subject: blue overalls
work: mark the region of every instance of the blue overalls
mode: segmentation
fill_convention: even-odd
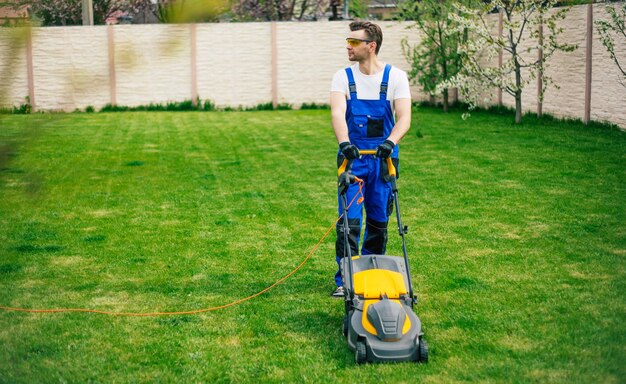
[[[387,64],[384,71],[378,100],[366,100],[358,99],[353,73],[350,67],[345,69],[348,78],[350,97],[347,101],[346,118],[350,142],[360,149],[375,149],[387,139],[394,126],[394,117],[390,102],[387,98],[387,90],[391,65]],[[381,159],[376,158],[372,155],[364,155],[360,159],[356,159],[352,162],[351,173],[364,180],[363,194],[366,213],[366,223],[361,255],[385,253],[387,240],[387,225],[393,202],[392,197],[391,184],[383,179],[381,172]],[[348,211],[348,219],[350,230],[348,238],[352,256],[359,255],[358,251],[363,214],[363,207],[355,201]],[[340,265],[345,252],[344,226],[339,222],[336,227],[337,236],[336,245],[336,261]],[[352,184],[347,191],[347,202],[350,203],[358,192],[358,184]],[[335,281],[338,287],[343,284],[340,269],[335,276]],[[391,156],[394,160],[398,158],[398,146],[395,146]],[[338,157],[338,166],[344,160],[340,151]],[[342,205],[339,199],[339,215],[342,215]]]

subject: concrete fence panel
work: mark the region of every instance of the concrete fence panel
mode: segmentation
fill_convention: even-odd
[[[591,110],[591,119],[595,120],[612,122],[626,129],[626,81],[600,40],[594,25],[592,48],[593,49],[592,64]],[[621,66],[626,69],[626,39],[618,37],[615,42],[615,52],[620,61]],[[604,5],[598,4],[593,7],[593,20],[608,20],[609,16],[605,9]]]
[[[106,28],[102,27],[90,28],[73,28],[53,27],[44,29],[34,29],[32,42],[33,62],[33,79],[35,91],[35,103],[39,110],[64,110],[69,111],[91,105],[101,106],[109,101]]]
[[[549,85],[544,96],[543,112],[560,117],[570,117],[583,118],[585,103],[585,85],[586,78],[585,73],[586,53],[586,6],[572,8],[561,25],[564,29],[562,34],[558,36],[558,41],[570,44],[577,44],[578,48],[572,52],[563,52],[557,51],[547,63],[546,74],[551,77],[559,89]],[[525,104],[529,111],[535,111],[534,105]]]
[[[16,29],[4,29],[0,34],[0,105],[11,106],[16,106],[25,102],[25,98],[29,92],[27,68],[28,64],[27,59],[26,45],[24,41],[23,31]]]
[[[346,44],[345,40],[349,31],[347,23],[341,22],[325,23],[325,28],[318,27],[318,23],[280,23],[277,27],[278,87],[278,101],[282,103],[292,103],[296,104],[309,103],[328,103],[332,76],[340,68],[349,64],[345,48]]]
[[[220,106],[247,106],[270,102],[272,98],[271,35],[270,23],[250,23],[246,24],[203,24],[197,25],[197,38],[198,63],[197,67],[198,85],[198,93],[200,98],[210,100]]]
[[[182,25],[130,25],[116,26],[114,32],[116,88],[117,103],[121,105],[133,106],[190,99],[191,85],[190,63],[191,59],[190,32],[188,26]]]

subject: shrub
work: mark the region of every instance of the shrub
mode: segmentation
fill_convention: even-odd
[[[102,112],[117,112],[128,111],[130,107],[124,106],[115,105],[108,103],[99,111]]]
[[[203,104],[201,104],[200,100],[198,100],[198,106],[202,105],[202,106],[201,109],[205,111],[214,111],[217,109],[215,104],[210,100],[205,100]]]
[[[301,110],[326,110],[331,108],[328,104],[317,104],[314,102],[312,103],[303,103],[300,107]]]
[[[30,103],[30,99],[28,95],[25,98],[25,102],[18,107],[13,107],[13,114],[28,114],[32,113],[32,107]]]

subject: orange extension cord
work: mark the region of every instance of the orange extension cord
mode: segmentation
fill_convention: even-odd
[[[193,315],[223,309],[234,306],[257,297],[267,292],[282,283],[293,275],[305,265],[343,216],[343,213],[324,234],[301,263],[292,271],[268,287],[254,294],[223,305],[213,307],[187,311],[165,312],[134,313],[132,312],[113,312],[90,309],[72,308],[42,309],[32,309],[0,306],[0,310],[31,313],[66,313],[70,312],[91,313],[114,316],[139,317],[148,317],[178,315]],[[359,191],[348,205],[347,210],[354,202],[359,195],[361,196],[356,203],[361,204],[363,200],[363,195],[362,191],[363,185],[363,180],[356,178],[356,180],[359,184]]]

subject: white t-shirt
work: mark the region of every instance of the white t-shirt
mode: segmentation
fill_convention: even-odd
[[[351,66],[356,86],[357,94],[357,99],[372,100],[377,100],[380,96],[380,87],[384,73],[384,69],[373,75],[366,75],[360,72],[358,62]],[[387,99],[391,101],[403,98],[411,98],[410,86],[406,72],[394,66],[392,66],[389,76]],[[340,92],[345,94],[348,100],[350,99],[349,84],[347,75],[345,69],[341,69],[334,74],[332,81],[331,88],[331,92]]]

